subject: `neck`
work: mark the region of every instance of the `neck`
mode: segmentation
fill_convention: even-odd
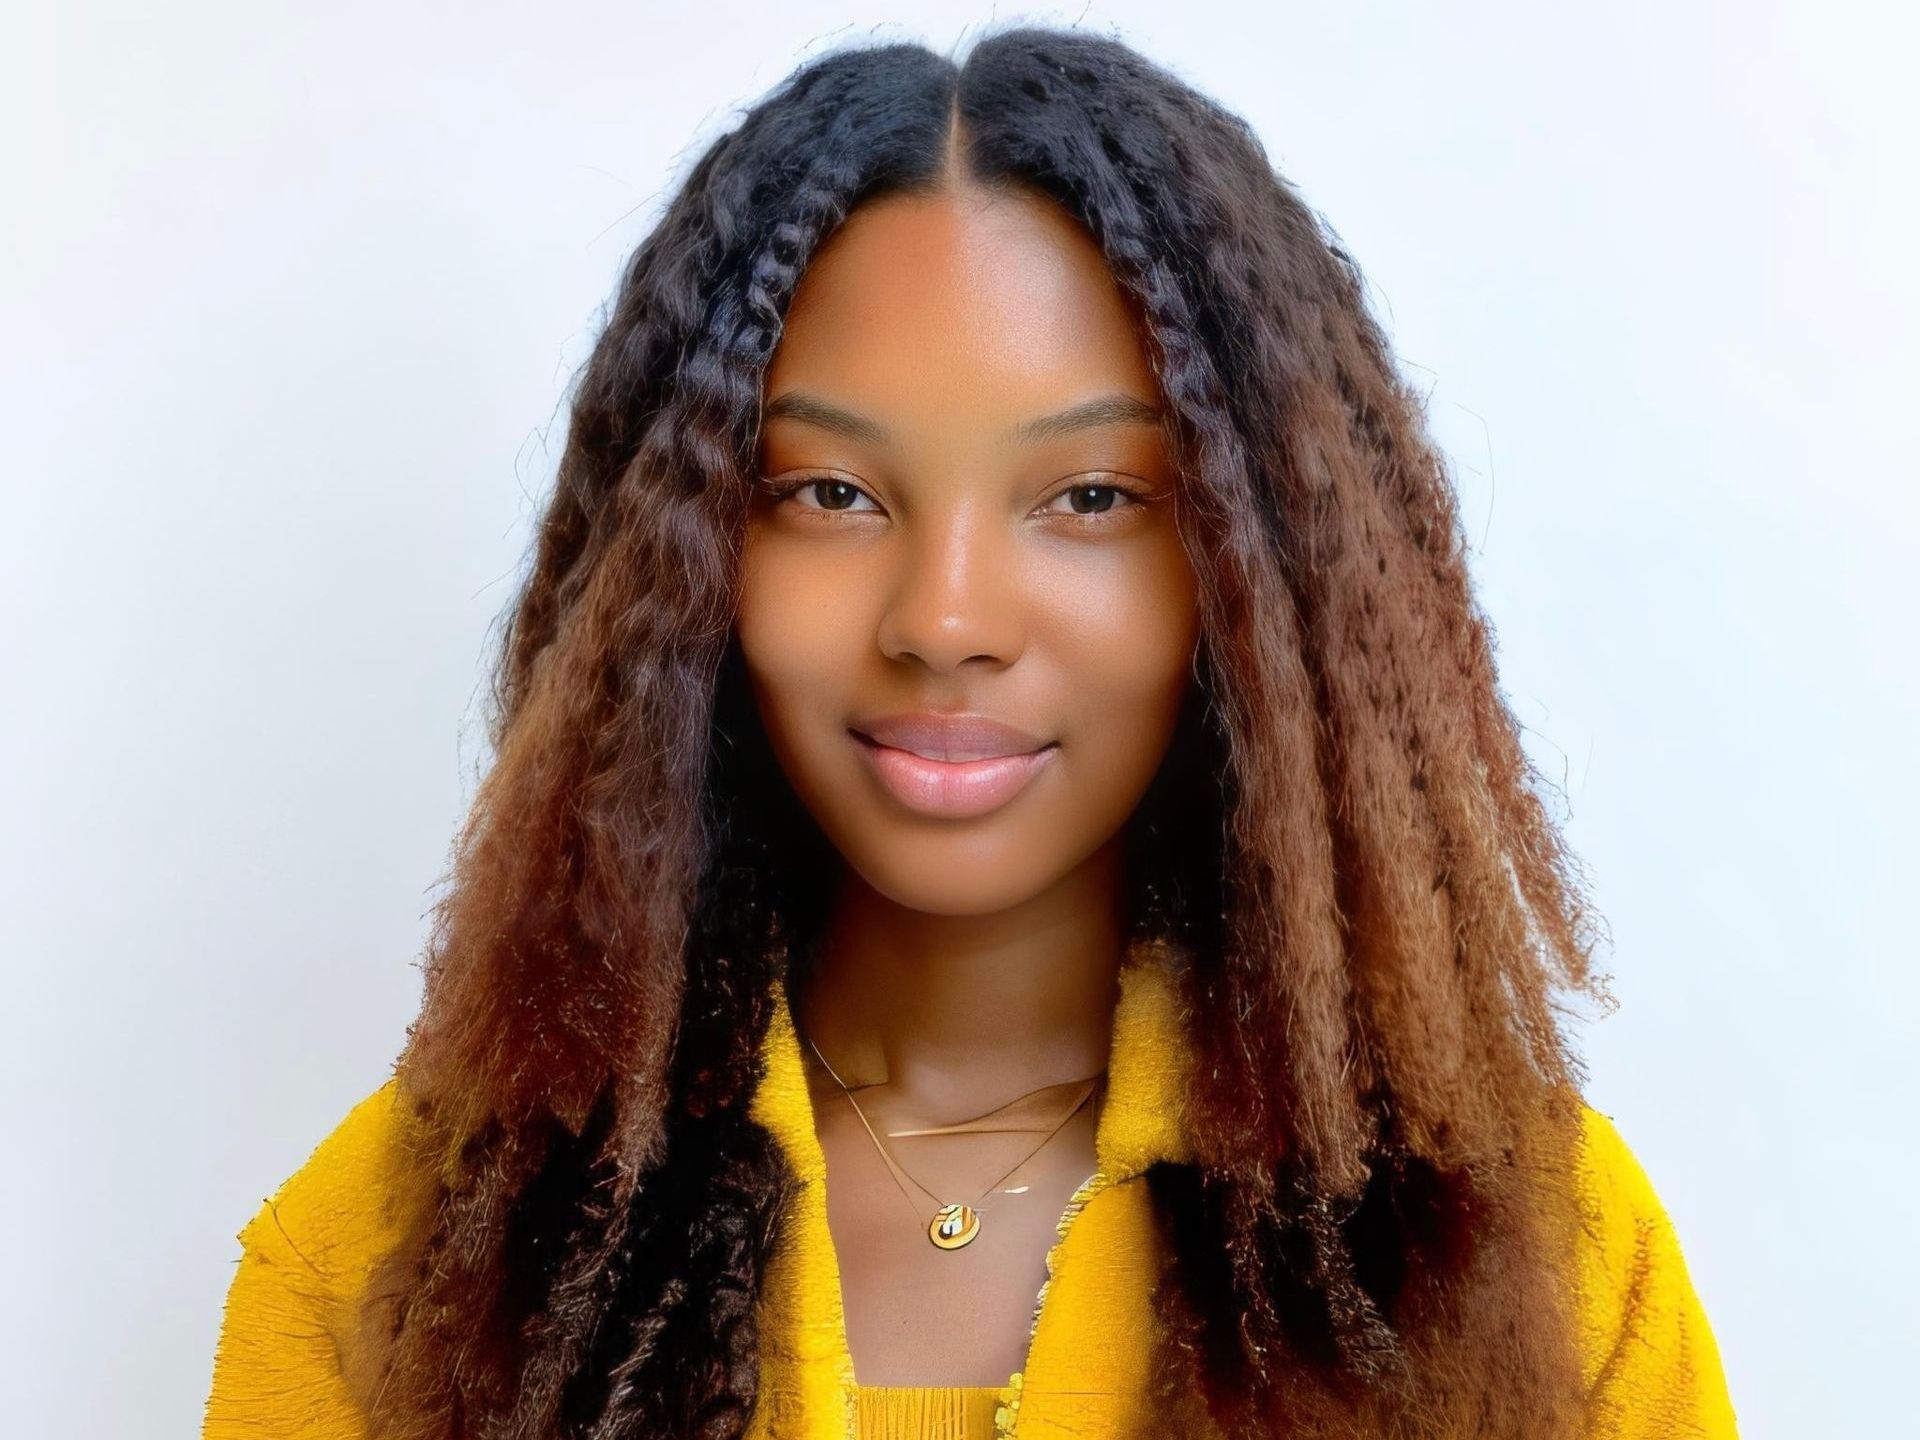
[[[1041,1086],[1098,1074],[1105,1069],[1111,1045],[1118,976],[1123,957],[1119,848],[1101,851],[1055,885],[1016,906],[986,915],[940,915],[901,907],[845,871],[816,952],[793,1002],[798,1024],[850,1088],[883,1084],[902,1112],[934,1118],[979,1114]]]

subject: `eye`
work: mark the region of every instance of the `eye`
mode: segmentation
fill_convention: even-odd
[[[800,504],[801,509],[833,513],[877,513],[877,505],[872,512],[861,512],[853,508],[855,501],[861,498],[872,500],[859,486],[839,476],[827,475],[806,475],[784,480],[763,479],[762,483],[776,502],[810,491],[824,502],[817,504]]]
[[[1124,481],[1114,472],[1087,472],[1087,477],[1057,492],[1039,513],[1081,521],[1093,526],[1118,522],[1128,510],[1140,508],[1153,498],[1151,491]],[[842,476],[827,474],[805,474],[784,479],[761,478],[760,484],[776,503],[795,498],[799,509],[819,515],[884,513],[863,488]],[[797,502],[801,495],[812,495],[814,503]],[[866,509],[858,508],[861,500],[869,502]],[[1064,501],[1067,508],[1056,508]]]
[[[1144,504],[1149,497],[1145,491],[1121,482],[1118,476],[1105,472],[1090,472],[1094,478],[1084,479],[1058,492],[1049,505],[1066,500],[1070,508],[1063,510],[1047,510],[1048,514],[1065,515],[1098,523],[1118,513]]]

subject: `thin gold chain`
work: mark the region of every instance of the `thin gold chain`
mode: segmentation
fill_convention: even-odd
[[[896,1185],[900,1187],[900,1176],[904,1174],[930,1198],[934,1200],[937,1206],[946,1203],[908,1174],[900,1163],[889,1153],[856,1101],[851,1090],[837,1074],[809,1035],[808,1044],[829,1074],[840,1087],[878,1150],[887,1161],[896,1181]],[[981,1192],[980,1199],[991,1193],[1029,1161],[1055,1137],[1092,1096],[1092,1090],[1087,1096],[1083,1097],[1041,1141],[1002,1176]],[[975,1201],[969,1208],[980,1214],[988,1213]],[[901,1192],[912,1208],[913,1202],[902,1185]],[[916,1219],[920,1218],[916,1207]]]

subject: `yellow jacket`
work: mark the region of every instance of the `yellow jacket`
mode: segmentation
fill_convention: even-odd
[[[361,1440],[366,1431],[340,1371],[349,1320],[374,1260],[399,1239],[433,1185],[399,1140],[408,1118],[394,1079],[360,1102],[238,1234],[243,1254],[226,1298],[202,1440]],[[1150,1300],[1155,1237],[1145,1171],[1156,1159],[1191,1159],[1182,1123],[1183,1062],[1174,979],[1157,965],[1127,965],[1122,972],[1106,1098],[1096,1137],[1097,1169],[1064,1212],[1037,1301],[1026,1361],[999,1392],[993,1431],[1018,1440],[1063,1440],[1117,1433],[1135,1409],[1154,1327]],[[1662,1440],[1679,1435],[1734,1440],[1736,1429],[1714,1338],[1693,1289],[1673,1228],[1641,1168],[1606,1117],[1588,1109],[1579,1174],[1584,1225],[1578,1277],[1592,1440]],[[783,995],[778,995],[763,1049],[766,1068],[749,1113],[773,1134],[800,1180],[796,1208],[766,1275],[762,1303],[761,1388],[748,1440],[854,1440],[859,1397],[845,1333],[839,1275],[825,1208],[825,1171],[797,1036]]]

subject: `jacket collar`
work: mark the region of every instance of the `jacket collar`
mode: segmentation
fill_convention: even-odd
[[[798,1182],[765,1277],[761,1315],[762,1399],[750,1437],[843,1440],[854,1433],[855,1382],[846,1337],[839,1272],[825,1210],[826,1171],[799,1041],[784,984],[775,981],[771,1016],[760,1052],[764,1069],[749,1106],[749,1116],[775,1138]],[[1186,1107],[1188,1059],[1179,952],[1156,940],[1130,946],[1119,969],[1106,1092],[1095,1136],[1099,1189],[1139,1177],[1157,1161],[1190,1162],[1193,1152]]]

